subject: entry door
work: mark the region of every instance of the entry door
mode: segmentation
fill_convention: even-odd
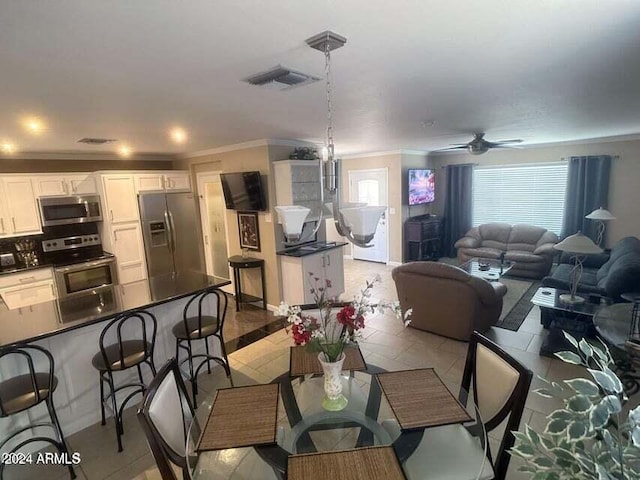
[[[361,170],[349,171],[349,197],[351,202],[363,202],[373,206],[386,206],[388,201],[387,188],[387,169],[374,169],[372,170]],[[374,246],[367,248],[353,246],[353,258],[355,259],[386,263],[388,260],[388,212],[385,212],[379,221],[374,238],[370,243]]]
[[[221,182],[219,174],[198,175],[198,189],[203,236],[207,273],[222,278],[229,279],[228,255],[225,220],[226,212]]]

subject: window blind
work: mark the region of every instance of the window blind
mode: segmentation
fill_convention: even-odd
[[[473,226],[490,222],[525,223],[543,227],[557,234],[561,232],[567,180],[568,162],[557,163],[553,163],[491,167],[475,167],[473,175]]]

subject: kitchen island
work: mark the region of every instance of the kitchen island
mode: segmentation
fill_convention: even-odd
[[[172,327],[183,318],[183,309],[193,295],[230,284],[229,280],[194,272],[179,272],[174,274],[162,275],[126,284],[116,285],[106,292],[100,290],[92,301],[79,303],[62,312],[57,301],[46,302],[15,310],[8,310],[6,305],[0,305],[0,347],[18,343],[34,343],[47,349],[53,354],[58,385],[53,398],[64,433],[68,435],[100,421],[99,379],[97,370],[92,367],[91,359],[99,350],[99,336],[109,320],[122,313],[143,309],[155,315],[158,325],[154,357],[155,363],[158,368],[175,354],[175,338],[171,332]],[[46,419],[45,407],[32,409],[22,414],[3,419],[0,424],[0,440],[20,426]],[[20,365],[3,362],[0,368],[0,381],[23,372]],[[127,383],[133,374],[125,371],[115,376],[116,384]],[[219,345],[215,345],[211,354],[220,356],[221,351]],[[143,369],[146,383],[152,379],[151,372]],[[203,345],[194,345],[194,353],[199,353]],[[215,296],[210,296],[211,307],[215,308]]]

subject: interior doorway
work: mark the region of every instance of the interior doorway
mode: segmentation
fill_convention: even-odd
[[[228,262],[226,211],[221,182],[219,173],[208,172],[197,174],[197,183],[202,229],[207,274],[226,279],[231,278]]]
[[[386,168],[379,169],[355,170],[348,170],[349,186],[349,198],[350,202],[363,202],[373,206],[388,206],[388,172]],[[388,211],[385,211],[379,220],[375,235],[372,241],[373,246],[368,248],[359,247],[354,245],[352,248],[352,255],[355,260],[364,260],[376,262],[387,263],[389,258],[388,249]]]

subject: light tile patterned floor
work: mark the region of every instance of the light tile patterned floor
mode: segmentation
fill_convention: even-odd
[[[361,344],[366,361],[389,370],[423,367],[434,367],[445,382],[454,392],[459,388],[468,344],[410,328],[406,328],[392,316],[377,316],[368,320]],[[160,478],[136,421],[130,408],[125,421],[124,453],[117,454],[115,444],[115,435],[111,423],[104,427],[95,425],[69,438],[72,449],[82,452],[83,461],[78,473],[80,479],[97,480],[147,480]],[[538,308],[534,307],[517,333],[495,327],[488,334],[510,353],[529,367],[537,374],[557,381],[585,374],[584,370],[557,360],[539,356],[537,352],[545,332],[540,325]],[[260,382],[268,382],[288,369],[288,349],[291,344],[290,338],[281,330],[230,355],[231,367],[248,378]],[[377,285],[373,293],[375,298],[396,299],[396,293],[389,266],[359,261],[345,261],[346,290],[349,298],[360,289],[365,278],[373,278],[378,272],[384,281]],[[543,428],[546,415],[559,406],[557,402],[529,393],[521,425],[529,424],[539,429]],[[225,378],[218,372],[212,375],[202,375],[199,383],[205,392],[212,392]],[[508,480],[521,480],[529,477],[516,471],[518,458],[511,461]],[[490,443],[493,449],[497,449],[502,428],[490,433]],[[66,471],[48,472],[47,478],[65,477]],[[535,379],[531,388],[540,387],[540,381]],[[44,478],[39,475],[30,478]]]

